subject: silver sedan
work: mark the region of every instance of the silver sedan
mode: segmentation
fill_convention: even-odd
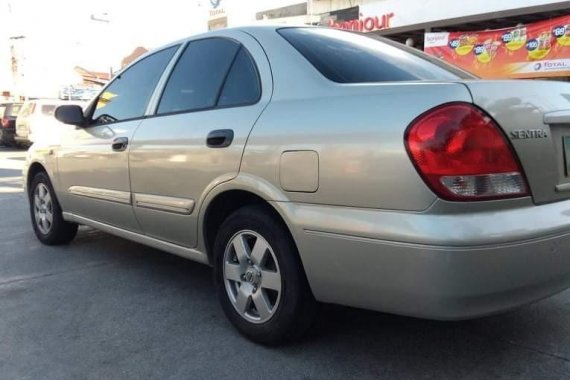
[[[314,316],[316,300],[418,317],[451,320],[477,317],[499,312],[555,294],[570,286],[570,84],[534,81],[484,81],[415,50],[379,38],[330,29],[265,26],[222,30],[179,41],[147,54],[118,74],[85,109],[70,105],[57,108],[56,118],[73,126],[55,142],[37,141],[30,150],[24,172],[30,204],[32,225],[39,240],[50,245],[69,243],[83,224],[215,267],[217,295],[227,316],[240,332],[258,343],[275,344],[298,337],[309,328]]]

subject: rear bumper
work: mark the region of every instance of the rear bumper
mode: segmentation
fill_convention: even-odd
[[[445,320],[464,319],[492,314],[541,299],[570,287],[570,202],[560,202],[555,204],[473,214],[439,215],[403,213],[290,204],[282,205],[292,225],[300,226],[294,233],[309,282],[316,298],[321,301],[411,316]],[[345,226],[345,233],[333,227],[330,220],[340,222],[340,227]]]

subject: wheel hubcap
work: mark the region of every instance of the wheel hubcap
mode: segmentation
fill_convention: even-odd
[[[261,281],[261,271],[258,267],[252,266],[246,270],[244,277],[245,275],[245,281],[246,281],[252,285],[252,286],[257,287],[260,285]]]
[[[51,197],[48,189],[45,184],[41,183],[36,186],[33,197],[34,202],[33,202],[35,222],[38,229],[41,233],[45,235],[49,233],[52,227],[53,221],[53,206]]]
[[[253,323],[265,323],[273,316],[279,305],[281,292],[281,277],[277,260],[272,248],[262,236],[254,231],[245,230],[237,233],[231,238],[224,252],[223,271],[224,282],[227,294],[236,311],[246,320]]]

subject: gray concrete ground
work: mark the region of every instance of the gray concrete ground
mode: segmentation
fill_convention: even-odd
[[[504,315],[465,322],[446,323],[413,319],[329,305],[322,306],[315,328],[304,341],[286,347],[269,349],[246,341],[227,322],[215,298],[210,268],[90,229],[82,228],[72,244],[62,247],[44,247],[37,242],[30,226],[26,201],[21,189],[20,168],[26,153],[0,148],[0,379],[96,379],[161,378],[325,379],[353,377],[363,379],[391,378],[404,379],[430,378],[437,379],[570,379],[570,291]]]

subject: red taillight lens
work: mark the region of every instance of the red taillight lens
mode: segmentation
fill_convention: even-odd
[[[8,128],[9,126],[9,121],[7,117],[3,117],[1,121],[1,124],[3,128]]]
[[[425,113],[413,122],[406,131],[405,141],[408,152],[417,169],[427,183],[437,195],[444,199],[456,201],[462,201],[519,197],[528,195],[527,185],[522,170],[505,138],[493,120],[476,107],[465,103],[453,103],[438,107]]]

